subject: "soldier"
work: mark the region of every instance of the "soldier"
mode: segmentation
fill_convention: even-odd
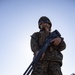
[[[33,68],[33,70],[31,74],[32,75],[62,75],[61,69],[63,56],[61,52],[63,50],[66,48],[66,45],[63,38],[62,37],[59,37],[55,38],[51,41],[52,43],[47,49],[45,53],[43,53],[40,59],[37,63]],[[39,51],[40,48],[43,43],[47,37],[48,36],[51,34],[51,30],[52,24],[48,17],[44,16],[43,16],[39,19],[38,23],[40,31],[38,32],[33,33],[33,35],[31,37],[31,50],[32,50],[34,54],[34,58],[36,56]]]

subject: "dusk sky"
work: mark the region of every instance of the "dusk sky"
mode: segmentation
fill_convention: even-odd
[[[69,75],[73,73],[75,73],[75,40],[75,34],[74,36],[75,28],[75,0],[0,0],[0,75],[23,75],[24,72],[27,68],[31,62],[33,58],[33,54],[31,50],[30,43],[31,35],[35,32],[39,31],[38,25],[38,21],[41,16],[46,16],[51,20],[52,24],[52,31],[54,31],[56,29],[60,32],[66,43],[67,48],[63,51],[62,52],[63,56],[63,60],[62,71],[63,75]]]

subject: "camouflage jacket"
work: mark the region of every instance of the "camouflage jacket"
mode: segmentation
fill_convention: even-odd
[[[63,50],[66,48],[66,45],[63,39],[60,44],[57,46],[55,46],[52,44],[48,47],[45,53],[45,55],[43,59],[44,60],[56,61],[60,63],[62,66],[62,62],[63,56],[61,52]],[[50,35],[50,32],[44,31],[38,31],[40,32],[35,32],[31,37],[31,49],[34,53],[35,56],[35,52],[38,51],[39,51],[40,48],[43,43],[47,37],[48,36]]]

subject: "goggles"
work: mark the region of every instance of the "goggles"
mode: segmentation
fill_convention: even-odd
[[[51,23],[47,20],[41,20],[39,23],[40,26],[42,23]]]

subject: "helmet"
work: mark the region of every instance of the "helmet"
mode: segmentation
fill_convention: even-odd
[[[42,22],[48,23],[50,26],[51,28],[52,24],[50,20],[48,20],[50,19],[45,16],[43,16],[39,19],[38,24],[40,29],[41,29],[40,26]]]

